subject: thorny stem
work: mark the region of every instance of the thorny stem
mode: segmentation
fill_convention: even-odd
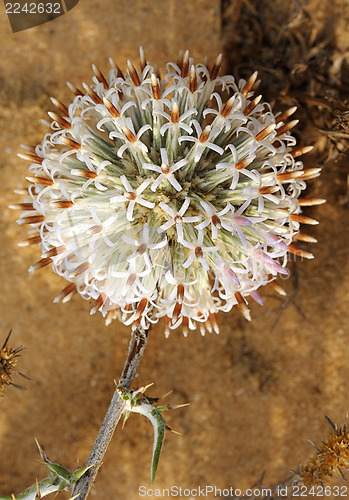
[[[74,499],[76,494],[76,500],[85,500],[87,497],[94,482],[116,427],[123,412],[125,404],[116,389],[112,398],[103,422],[88,459],[85,466],[93,465],[95,466],[88,470],[74,486],[72,493]],[[139,327],[132,332],[128,353],[119,383],[124,389],[129,389],[132,381],[136,374],[137,368],[142,357],[147,342],[148,330]]]

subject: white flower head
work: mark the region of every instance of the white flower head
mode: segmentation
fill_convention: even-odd
[[[229,310],[235,305],[249,320],[248,297],[262,304],[258,288],[274,280],[277,275],[285,274],[288,252],[311,258],[311,254],[293,246],[293,239],[312,240],[298,231],[300,223],[316,224],[314,220],[300,215],[302,203],[298,199],[307,179],[317,176],[320,169],[304,170],[301,162],[295,159],[312,148],[294,148],[295,140],[289,130],[297,123],[285,121],[296,108],[274,115],[261,96],[253,96],[257,73],[237,84],[232,76],[219,77],[220,56],[211,70],[202,64],[197,64],[186,54],[179,64],[169,63],[161,77],[153,66],[142,58],[142,71],[137,71],[130,63],[125,77],[115,65],[106,79],[94,66],[95,76],[91,85],[83,84],[84,91],[72,88],[76,96],[68,107],[53,99],[60,114],[50,113],[53,129],[36,148],[27,149],[21,156],[31,162],[28,195],[24,202],[11,207],[22,209],[19,224],[30,224],[30,238],[22,244],[40,244],[42,257],[30,270],[35,270],[49,265],[70,283],[57,298],[66,301],[75,293],[95,301],[92,312],[101,311],[109,322],[116,316],[126,324],[147,326],[164,317],[167,332],[181,325],[185,334],[199,324],[201,331],[217,329],[216,312]]]

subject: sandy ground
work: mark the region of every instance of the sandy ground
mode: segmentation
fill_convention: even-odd
[[[33,379],[24,392],[9,388],[0,403],[0,495],[20,491],[45,475],[44,467],[37,461],[36,437],[49,457],[73,469],[86,460],[113,392],[114,382],[121,372],[129,338],[129,330],[117,322],[105,328],[102,316],[89,316],[90,305],[77,297],[64,305],[51,302],[65,284],[48,269],[29,276],[26,269],[40,258],[37,249],[19,249],[16,244],[25,238],[25,230],[15,224],[16,215],[6,207],[15,200],[14,189],[24,186],[27,164],[15,157],[21,143],[34,144],[40,141],[45,129],[39,122],[52,107],[48,97],[52,95],[65,102],[71,98],[64,82],[90,81],[92,62],[106,70],[108,57],[113,56],[124,69],[127,58],[137,59],[139,43],[144,46],[148,59],[162,64],[176,58],[179,49],[187,48],[201,61],[206,55],[211,62],[225,47],[227,33],[222,27],[219,0],[140,2],[104,0],[103,3],[81,0],[78,6],[61,18],[28,31],[12,34],[3,6],[0,4],[0,167],[1,171],[0,268],[2,291],[0,298],[1,338],[13,327],[13,346],[24,344],[27,348],[17,367]],[[312,248],[315,260],[290,262],[291,278],[282,282],[289,296],[281,300],[270,288],[262,290],[265,307],[252,306],[253,322],[247,323],[236,310],[219,318],[221,333],[202,337],[198,331],[185,338],[178,332],[165,340],[162,323],[153,328],[145,356],[140,368],[137,384],[155,383],[149,395],[159,396],[173,390],[167,400],[170,404],[191,403],[189,407],[170,412],[167,423],[182,435],[168,434],[156,479],[156,488],[215,485],[219,488],[249,488],[266,471],[264,485],[274,485],[286,477],[285,468],[293,469],[313,451],[307,439],[320,442],[329,430],[324,414],[341,425],[348,411],[349,345],[349,251],[347,187],[348,159],[343,157],[324,167],[322,176],[311,183],[310,194],[328,199],[327,205],[307,210],[307,215],[317,218],[322,224],[309,230],[320,242]],[[143,417],[131,416],[123,431],[119,428],[108,451],[93,492],[95,499],[137,499],[140,485],[149,486],[149,471],[152,445],[152,427]],[[331,12],[331,27],[338,45],[346,52],[349,48],[347,34],[349,2],[337,0]],[[309,8],[326,23],[329,1],[309,2]],[[317,160],[315,152],[306,159],[306,166],[316,166]]]

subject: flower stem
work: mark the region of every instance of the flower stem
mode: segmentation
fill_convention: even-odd
[[[93,465],[95,466],[88,470],[74,486],[71,496],[77,500],[85,500],[87,497],[94,482],[116,427],[124,410],[125,403],[116,390],[114,393],[103,422],[88,459],[85,466]],[[135,375],[146,345],[149,329],[145,330],[139,326],[132,332],[132,336],[129,344],[129,348],[123,371],[119,381],[118,385],[128,390]]]

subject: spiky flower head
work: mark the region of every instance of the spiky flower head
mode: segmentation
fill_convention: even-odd
[[[17,373],[23,377],[29,380],[31,380],[21,373],[17,372],[15,368],[20,352],[24,350],[24,347],[12,348],[7,345],[11,335],[12,331],[11,329],[0,350],[0,397],[4,396],[5,387],[11,385],[19,389],[24,390],[25,388],[12,382],[12,372]]]
[[[181,54],[178,63],[168,63],[163,75],[146,60],[141,49],[140,71],[129,62],[125,76],[114,62],[106,79],[95,66],[91,85],[83,84],[84,92],[69,84],[76,96],[68,107],[52,99],[60,114],[50,113],[52,132],[46,135],[42,143],[20,155],[31,161],[28,194],[25,204],[12,206],[24,210],[18,222],[30,224],[32,236],[24,244],[40,243],[42,258],[30,270],[35,270],[51,264],[54,271],[71,282],[56,299],[68,300],[76,291],[84,298],[96,301],[91,312],[99,310],[110,320],[117,316],[127,325],[144,327],[164,317],[167,332],[182,325],[184,333],[200,324],[201,331],[217,329],[216,312],[230,310],[235,304],[249,320],[248,297],[260,302],[259,287],[273,281],[278,274],[285,275],[288,252],[298,252],[305,257],[313,257],[310,253],[295,248],[291,243],[295,238],[310,240],[299,233],[300,223],[316,224],[314,220],[300,215],[299,193],[306,187],[305,180],[318,175],[319,169],[304,170],[302,163],[294,159],[312,148],[293,149],[296,142],[290,131],[297,121],[285,122],[296,108],[275,115],[260,95],[254,96],[257,74],[236,83],[232,76],[219,76],[221,56],[210,70],[205,64],[195,64],[188,52]],[[315,204],[322,200],[303,200],[303,204]]]

